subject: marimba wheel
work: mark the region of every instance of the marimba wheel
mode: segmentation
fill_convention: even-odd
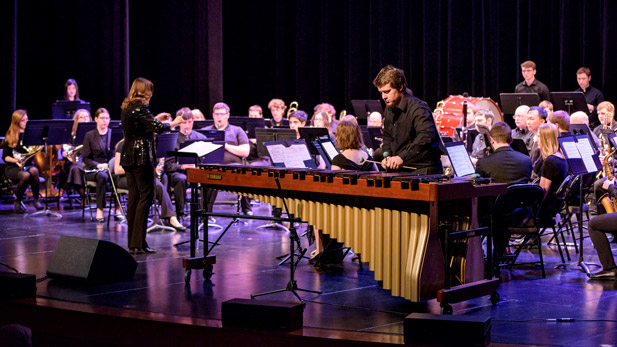
[[[188,284],[190,282],[191,274],[191,269],[187,269],[186,271],[185,269],[184,279],[186,284]]]
[[[206,265],[203,272],[203,275],[205,279],[210,279],[214,273],[213,270],[213,265]]]
[[[447,303],[442,302],[441,305],[441,314],[448,315],[452,315],[453,313],[453,309],[451,305]]]
[[[500,296],[498,292],[496,291],[490,295],[490,300],[493,306],[496,306],[497,304],[500,300]]]

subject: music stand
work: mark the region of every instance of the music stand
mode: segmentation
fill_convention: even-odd
[[[514,114],[516,109],[517,108],[522,105],[530,106],[535,106],[539,105],[540,101],[540,96],[536,93],[500,93],[501,108],[504,114]]]
[[[316,148],[313,144],[313,140],[316,140],[324,136],[329,137],[329,133],[327,128],[323,127],[299,127],[298,130],[301,139],[304,139],[305,143],[306,143],[309,150],[312,155],[317,155],[319,154]]]
[[[23,142],[24,146],[43,145],[46,159],[48,156],[48,145],[59,145],[69,143],[73,124],[73,120],[32,120],[27,122],[26,128],[24,131]],[[51,162],[49,164],[47,181],[45,185],[45,190],[46,194],[44,210],[35,212],[30,216],[43,215],[52,215],[61,218],[62,214],[50,210],[48,204],[49,196],[49,192],[47,188],[51,183],[52,176],[51,171]]]
[[[73,101],[64,100],[60,100],[52,104],[52,119],[56,119],[63,120],[72,119],[75,112],[79,109],[86,109],[91,114],[91,108],[90,103],[81,100]]]
[[[572,134],[577,135],[588,135],[586,136],[590,139],[594,138],[591,136],[592,132],[588,126],[587,124],[571,124],[569,129]],[[594,150],[595,154],[600,153],[595,142],[596,141],[590,141]]]
[[[258,128],[265,128],[265,119],[263,118],[246,118],[245,121],[245,126],[244,130],[246,131],[248,138],[256,138],[255,129]]]
[[[96,128],[96,122],[79,122],[76,131],[75,138],[73,141],[73,146],[77,146],[83,144],[83,140],[85,136],[86,133]]]
[[[218,130],[214,129],[198,129],[194,131],[196,131],[203,135],[210,141],[225,141],[225,131]]]
[[[297,139],[297,135],[296,130],[292,129],[284,128],[265,128],[261,129],[256,127],[255,132],[257,147],[257,151],[259,156],[263,157],[270,156],[267,150],[262,143],[267,142],[277,141],[292,140]]]
[[[526,155],[526,156],[530,156],[527,147],[522,139],[512,139],[512,144],[511,142],[510,147],[516,151]]]
[[[383,108],[381,104],[380,100],[351,100],[352,107],[356,116],[360,120],[366,120],[370,114],[370,113],[374,112],[378,112],[383,115]],[[367,122],[363,122],[364,125]]]
[[[583,187],[582,176],[588,174],[596,172],[603,168],[597,154],[593,153],[590,142],[592,142],[588,136],[584,134],[582,135],[568,135],[559,137],[558,139],[561,150],[571,169],[573,174],[579,176],[579,213],[577,217],[577,221],[579,232],[579,256],[578,265],[586,274],[590,274],[589,266],[599,266],[596,264],[587,264],[583,259],[583,203]]]
[[[193,124],[193,129],[196,130],[202,129],[213,125],[215,120],[209,119],[205,120],[195,120]]]
[[[167,153],[174,150],[177,142],[178,134],[177,132],[172,132],[168,133],[157,135],[157,141],[156,156],[159,161],[163,161],[166,156],[167,158]],[[154,211],[154,215],[152,223],[147,229],[148,234],[154,230],[158,229],[170,231],[176,231],[176,229],[170,226],[163,225],[162,221],[161,221],[159,209],[155,205]],[[157,201],[156,190],[155,188],[153,201]]]
[[[583,92],[551,92],[550,94],[553,105],[553,110],[564,110],[571,114],[574,112],[579,111],[585,112],[585,114],[589,115],[589,110]]]

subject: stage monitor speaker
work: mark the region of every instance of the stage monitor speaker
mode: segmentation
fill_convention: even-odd
[[[262,329],[290,331],[298,329],[303,326],[303,318],[304,304],[296,302],[265,300],[243,299],[237,298],[222,303],[222,323],[223,327],[257,328]]]
[[[107,241],[67,236],[61,236],[47,269],[47,277],[55,279],[61,279],[85,282],[89,284],[97,284],[128,280],[133,278],[136,270],[137,264],[135,260],[126,250],[115,244]]]
[[[491,321],[489,317],[459,316],[417,313],[412,313],[405,318],[404,323],[404,343],[409,344],[451,346],[457,345],[474,346],[486,346],[490,343],[491,329]]]

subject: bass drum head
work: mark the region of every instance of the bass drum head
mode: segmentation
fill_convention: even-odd
[[[441,136],[446,136],[453,137],[457,127],[461,127],[463,103],[466,100],[468,104],[473,103],[480,109],[490,110],[494,114],[495,118],[494,123],[496,122],[503,121],[503,114],[497,104],[491,98],[469,97],[465,97],[461,95],[450,95],[449,97],[437,103],[437,107],[434,111],[434,118],[437,128],[437,129]]]
[[[504,121],[503,114],[496,102],[494,101],[490,98],[479,98],[476,103],[476,104],[480,109],[484,109],[489,110],[492,112],[495,117],[495,119],[493,123],[499,122],[503,122]]]

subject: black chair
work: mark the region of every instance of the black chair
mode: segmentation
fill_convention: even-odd
[[[544,190],[537,185],[529,184],[519,184],[508,187],[507,194],[500,195],[496,200],[493,211],[493,233],[499,240],[499,232],[524,235],[524,241],[519,245],[515,245],[516,249],[514,253],[500,258],[500,263],[511,268],[516,261],[521,251],[531,238],[536,239],[534,244],[538,245],[540,262],[542,269],[542,276],[545,277],[544,264],[541,246],[540,233],[537,223],[537,213],[544,196]]]

